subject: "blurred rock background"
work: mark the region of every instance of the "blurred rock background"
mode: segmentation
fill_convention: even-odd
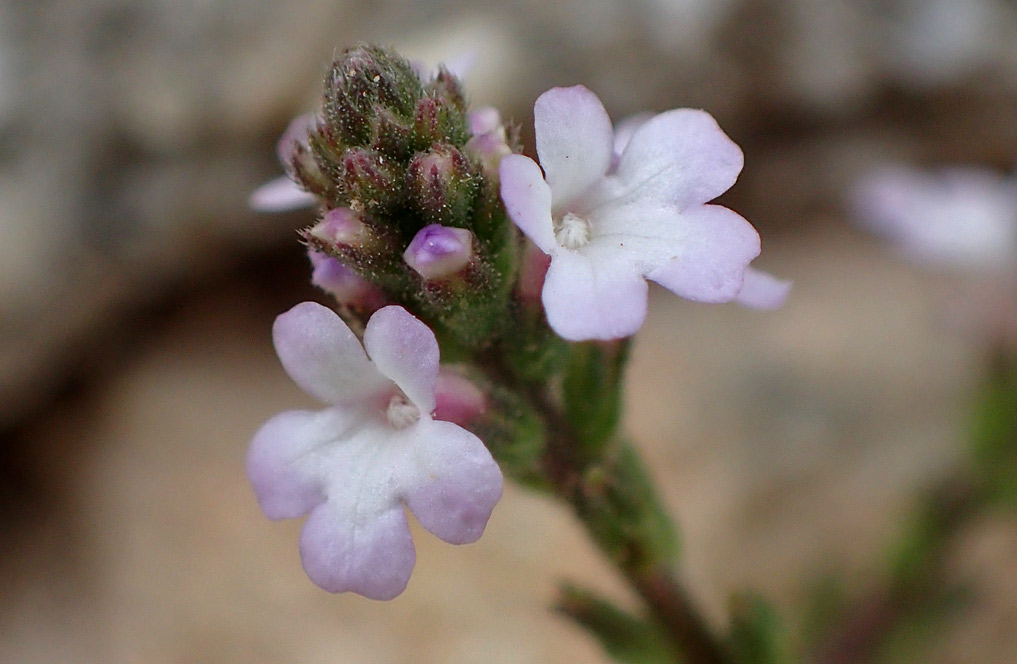
[[[916,490],[956,461],[968,389],[977,382],[982,350],[949,303],[968,297],[971,284],[907,267],[844,222],[843,193],[857,175],[886,160],[975,163],[1011,170],[1017,149],[1017,4],[1011,0],[590,0],[471,2],[439,0],[5,0],[0,3],[0,437],[0,662],[601,661],[595,645],[544,610],[559,572],[614,590],[613,580],[562,510],[519,492],[509,492],[480,544],[456,550],[420,537],[421,558],[408,594],[390,605],[319,593],[302,577],[296,557],[296,524],[269,524],[261,519],[241,473],[250,434],[272,413],[303,402],[272,356],[268,332],[273,316],[312,294],[293,230],[309,222],[308,214],[256,215],[245,208],[250,190],[278,173],[273,144],[290,117],[315,106],[322,74],[335,50],[357,41],[381,41],[429,64],[471,52],[477,61],[466,82],[476,104],[494,104],[528,130],[532,99],[552,85],[583,83],[598,93],[613,116],[683,106],[707,108],[747,154],[745,173],[724,201],[754,222],[765,240],[761,266],[797,282],[788,307],[765,315],[658,298],[636,352],[629,390],[629,428],[646,448],[687,533],[690,582],[718,620],[728,593],[749,583],[774,595],[791,616],[810,576],[833,564],[861,574]],[[1009,661],[1017,649],[1013,630],[1017,528],[1003,518],[978,525],[956,557],[956,573],[976,588],[978,600],[945,633],[928,662]]]

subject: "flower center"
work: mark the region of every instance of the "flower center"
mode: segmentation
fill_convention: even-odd
[[[394,429],[399,430],[405,429],[417,422],[420,418],[420,413],[418,408],[413,404],[402,394],[397,394],[392,396],[386,409],[386,416],[389,423]]]
[[[589,242],[591,230],[590,222],[585,218],[576,214],[568,211],[555,225],[555,237],[559,244],[568,249],[576,249],[585,245]]]

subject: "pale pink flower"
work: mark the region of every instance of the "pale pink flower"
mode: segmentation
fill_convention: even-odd
[[[1017,265],[1017,181],[1014,177],[975,167],[955,167],[926,172],[904,167],[884,167],[863,178],[853,189],[850,202],[859,223],[876,233],[887,238],[908,257],[925,263],[979,270],[999,270]]]
[[[432,331],[399,306],[387,306],[374,314],[365,328],[363,345],[334,311],[306,301],[278,317],[273,329],[274,343],[285,370],[301,388],[331,406],[321,411],[288,411],[273,417],[255,434],[247,458],[247,472],[263,512],[272,520],[309,515],[299,539],[304,569],[314,583],[331,592],[352,591],[373,599],[391,599],[404,591],[416,559],[406,515],[407,507],[424,528],[449,543],[462,544],[478,540],[502,491],[502,473],[479,438],[454,423],[433,419],[440,353]],[[464,411],[479,412],[483,404],[457,387],[447,408],[464,417]]]
[[[745,271],[743,286],[733,301],[747,308],[759,310],[772,310],[782,306],[790,293],[791,282],[749,266]],[[615,170],[620,161],[621,155],[635,131],[654,116],[650,113],[640,113],[621,120],[616,126],[614,140],[611,171]]]
[[[732,186],[743,164],[742,152],[720,129],[712,117],[702,111],[681,108],[656,115],[634,130],[614,165],[614,134],[608,114],[594,94],[582,86],[552,89],[539,97],[534,108],[536,142],[540,165],[523,155],[507,155],[500,166],[502,199],[512,220],[551,260],[541,296],[549,323],[558,334],[570,340],[611,339],[632,335],[643,323],[647,310],[647,278],[683,297],[704,302],[724,302],[736,299],[743,288],[746,267],[759,253],[759,236],[748,222],[727,208],[706,204]]]

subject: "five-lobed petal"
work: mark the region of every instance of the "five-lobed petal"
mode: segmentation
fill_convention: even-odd
[[[533,106],[539,164],[519,154],[503,158],[500,171],[502,199],[510,219],[552,260],[541,295],[550,326],[568,340],[611,339],[632,335],[646,319],[647,278],[685,298],[706,302],[725,302],[740,299],[748,264],[759,254],[759,236],[749,222],[725,207],[706,204],[733,185],[743,165],[742,151],[723,133],[713,118],[701,110],[679,109],[625,124],[617,136],[599,99],[584,86],[546,91]],[[776,306],[786,297],[788,283],[773,279],[756,279],[753,272],[753,296],[741,300],[760,309]]]
[[[416,559],[404,509],[409,507],[423,527],[445,541],[460,545],[478,540],[502,491],[502,474],[487,449],[477,437],[454,423],[433,420],[439,349],[432,331],[399,306],[384,307],[374,314],[366,326],[364,346],[334,312],[316,303],[301,303],[278,318],[273,332],[277,350],[286,370],[301,387],[333,406],[320,412],[290,411],[273,417],[255,434],[247,459],[247,472],[264,513],[273,520],[310,514],[301,534],[300,551],[306,573],[317,585],[332,592],[352,591],[374,599],[391,599],[404,590]]]

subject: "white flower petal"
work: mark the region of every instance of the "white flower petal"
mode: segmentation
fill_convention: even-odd
[[[636,129],[621,155],[615,172],[627,196],[675,204],[681,210],[714,199],[733,185],[743,166],[743,155],[740,149],[720,128],[707,112],[690,109],[676,109],[654,116]]]
[[[661,265],[645,276],[686,299],[704,302],[727,302],[735,298],[742,289],[746,266],[760,253],[759,235],[746,220],[729,209],[716,205],[704,205],[682,212],[680,219],[684,231],[679,249]]]
[[[585,87],[579,85],[568,88],[554,88],[542,94],[534,104],[534,118],[537,152],[556,206],[565,206],[605,175],[611,164],[613,145],[613,133],[610,119],[599,99]]]
[[[537,163],[524,155],[510,154],[501,159],[499,173],[501,188],[501,195],[507,213],[514,223],[545,253],[550,254],[556,249],[557,243],[554,234],[552,215],[552,196],[551,191]]]
[[[645,319],[647,311],[647,284],[635,268],[626,260],[588,246],[587,253],[563,250],[555,254],[547,273],[542,298],[549,324],[563,338],[574,341],[593,339],[607,340],[630,336],[637,331]]]
[[[325,499],[323,469],[332,456],[332,449],[336,441],[349,435],[350,430],[362,420],[355,412],[327,409],[319,412],[291,411],[278,414],[263,425],[254,436],[246,460],[246,471],[263,512],[270,519],[294,518],[305,514]]]
[[[364,346],[378,370],[393,381],[422,412],[429,415],[435,408],[435,382],[438,374],[439,350],[435,336],[427,326],[400,306],[386,306],[373,314],[366,327],[364,335]]]
[[[332,310],[313,302],[303,302],[277,317],[273,329],[273,338],[279,358],[290,377],[304,390],[326,403],[337,404],[352,400],[364,400],[385,387],[388,382],[368,359],[360,342],[351,330]]]
[[[622,154],[635,131],[655,116],[649,112],[642,112],[627,117],[616,124],[614,132],[613,153],[612,162],[615,169]]]
[[[312,194],[303,190],[286,175],[267,182],[257,188],[249,197],[248,204],[253,210],[261,212],[283,212],[311,207],[316,203],[316,197]]]
[[[745,272],[743,286],[735,300],[739,304],[748,308],[760,310],[770,310],[778,308],[784,304],[790,292],[791,281],[780,279],[770,274],[748,266]]]
[[[300,554],[306,574],[316,585],[330,592],[352,591],[372,599],[385,600],[394,598],[405,589],[415,563],[415,551],[403,506],[398,503],[365,506],[351,511],[348,505],[330,501],[315,507],[303,528],[300,539]]]
[[[401,474],[407,506],[425,529],[448,543],[459,544],[474,542],[482,535],[492,511],[502,494],[502,475],[500,469],[483,443],[475,435],[450,422],[422,419],[418,424],[402,433],[413,440],[407,446],[408,452]]]

